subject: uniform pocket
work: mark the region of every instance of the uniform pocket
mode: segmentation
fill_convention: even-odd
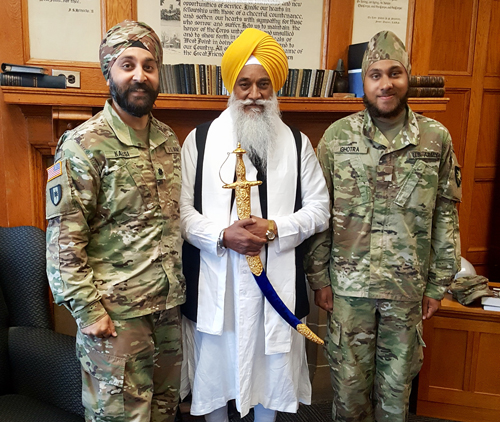
[[[123,394],[124,376],[126,359],[95,351],[91,351],[88,353],[79,353],[79,359],[84,372],[83,377],[83,389],[82,400],[85,408],[101,418],[100,420],[106,420],[105,418],[124,418],[124,401]]]
[[[426,345],[423,339],[423,323],[421,320],[415,327],[415,349],[410,371],[411,372],[411,376],[410,380],[414,378],[419,372],[422,366],[424,356],[423,352],[423,348],[427,346]]]
[[[154,208],[154,201],[152,193],[148,187],[142,173],[141,165],[142,160],[131,155],[129,158],[108,159],[108,163],[107,172],[103,175],[101,189],[105,196],[101,202],[103,204],[104,212],[112,219],[121,224],[139,216]]]
[[[425,162],[419,160],[412,169],[411,173],[410,173],[401,187],[394,201],[395,204],[403,208],[412,194],[420,179],[421,178],[426,166]]]
[[[340,348],[341,334],[341,324],[337,321],[332,318],[334,317],[330,315],[328,321],[328,328],[326,340],[325,345],[325,354],[328,361],[331,369],[335,372],[341,371],[342,359],[342,353]]]
[[[334,209],[349,209],[370,202],[371,190],[367,178],[364,166],[359,157],[355,156],[335,163],[335,168],[333,177],[334,181],[334,201],[333,205]]]

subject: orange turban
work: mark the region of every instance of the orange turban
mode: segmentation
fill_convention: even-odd
[[[221,75],[225,86],[230,93],[232,92],[238,76],[243,67],[251,55],[255,56],[267,72],[271,80],[272,85],[275,92],[279,91],[285,82],[288,75],[288,62],[287,57],[283,49],[273,37],[262,31],[252,28],[246,28],[240,35],[226,50],[221,61]]]

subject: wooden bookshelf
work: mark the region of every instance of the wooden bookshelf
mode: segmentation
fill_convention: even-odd
[[[4,86],[2,90],[5,103],[15,105],[82,107],[102,107],[108,96],[108,92],[102,91],[85,91],[74,89],[48,89]],[[346,99],[315,97],[279,97],[280,107],[283,112],[352,113],[364,109],[362,99],[358,98],[344,98]],[[190,95],[172,94],[160,94],[155,104],[157,109],[174,110],[206,110],[221,111],[226,108],[228,97],[224,96]],[[421,113],[445,111],[449,100],[445,98],[410,98],[409,103],[412,110]]]

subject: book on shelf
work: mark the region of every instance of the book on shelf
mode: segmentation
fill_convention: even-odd
[[[199,68],[200,80],[200,95],[207,95],[207,85],[206,70],[206,66],[205,64],[201,64]]]
[[[298,69],[297,76],[296,90],[295,91],[293,95],[295,97],[299,97],[300,95],[301,85],[303,77],[303,69]]]
[[[2,63],[1,68],[2,72],[9,73],[17,73],[40,74],[49,74],[46,68],[41,67],[26,65],[21,65],[6,63]]]
[[[498,307],[500,311],[500,297],[491,297],[485,296],[481,298],[481,303],[482,305]]]
[[[500,312],[500,308],[499,306],[483,305],[483,309],[489,311],[493,311]]]
[[[42,74],[13,73],[12,73],[0,73],[0,85],[5,86],[35,87],[42,88],[51,88],[66,89],[66,78],[64,75],[54,76]]]
[[[216,87],[215,94],[217,95],[221,95],[222,91],[222,84],[220,83],[221,77],[221,71],[220,66],[216,66],[215,72],[216,72],[215,78],[216,80]]]
[[[445,93],[445,88],[431,87],[410,87],[408,91],[408,96],[411,97],[444,97]]]
[[[175,83],[173,67],[170,63],[166,65],[167,85],[167,93],[172,94],[176,92],[175,90],[174,83]]]
[[[317,69],[312,69],[311,72],[309,80],[309,85],[307,95],[307,97],[312,97],[313,95],[315,82],[316,80]]]
[[[318,69],[316,70],[316,74],[312,96],[313,97],[320,97],[321,95],[321,88],[323,83],[324,73],[324,69]]]
[[[299,69],[292,69],[290,85],[289,94],[290,97],[294,97],[296,96],[295,94],[297,90],[298,80],[299,73]]]
[[[330,69],[326,70],[327,74],[325,88],[322,96],[324,97],[328,97],[331,96],[330,93],[331,88],[333,84],[333,81],[334,71]]]
[[[160,90],[161,93],[163,93],[167,92],[166,83],[166,77],[165,73],[166,71],[165,66],[161,66],[159,72]]]
[[[409,87],[434,87],[441,88],[445,86],[445,80],[443,76],[431,76],[415,75],[411,75],[409,81]]]
[[[307,97],[307,94],[309,90],[309,83],[311,75],[312,70],[310,69],[303,69],[302,81],[301,82],[300,97]]]

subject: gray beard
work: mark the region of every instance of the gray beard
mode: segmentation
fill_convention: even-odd
[[[275,117],[280,117],[279,105],[276,96],[273,94],[271,98],[267,100],[239,100],[235,98],[234,94],[231,94],[228,105],[235,123],[235,131],[236,137],[242,148],[246,150],[250,159],[254,165],[262,171],[266,175],[268,151],[271,151],[274,145],[276,137],[276,129],[273,122]],[[254,104],[265,106],[263,111],[256,111],[244,112],[244,106]],[[256,166],[257,162],[261,166]]]

